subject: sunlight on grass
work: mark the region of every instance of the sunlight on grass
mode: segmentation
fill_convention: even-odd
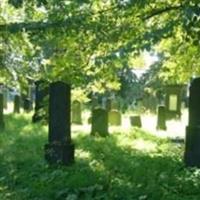
[[[44,159],[44,146],[47,142],[48,127],[41,124],[31,124],[31,115],[27,114],[22,114],[18,115],[10,115],[6,116],[6,120],[7,128],[0,136],[0,200],[61,200],[73,198],[87,200],[92,199],[97,200],[114,200],[119,199],[128,200],[132,199],[167,200],[186,200],[190,199],[195,200],[199,198],[200,184],[199,180],[200,173],[196,170],[191,171],[184,169],[182,158],[183,154],[184,146],[171,143],[168,139],[158,137],[140,128],[131,128],[126,131],[115,126],[109,137],[103,138],[90,136],[90,126],[86,124],[82,126],[72,126],[72,137],[75,144],[75,163],[69,167],[59,166],[49,166]]]
[[[157,145],[156,143],[150,141],[146,141],[142,139],[138,139],[134,141],[133,144],[133,148],[134,148],[141,151],[148,152],[156,151]]]

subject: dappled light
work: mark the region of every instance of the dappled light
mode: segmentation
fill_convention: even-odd
[[[0,200],[196,200],[200,199],[200,69],[199,65],[200,61],[200,5],[199,0],[110,0],[82,0],[0,0]]]

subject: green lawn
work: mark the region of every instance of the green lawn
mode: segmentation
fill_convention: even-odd
[[[79,199],[92,200],[173,200],[196,200],[200,199],[200,170],[195,169],[189,170],[184,168],[182,160],[184,147],[179,144],[174,144],[166,139],[161,139],[151,135],[139,129],[133,129],[129,132],[115,133],[106,138],[92,137],[89,134],[76,132],[72,133],[73,140],[76,147],[75,163],[71,167],[53,166],[49,167],[43,158],[44,154],[43,148],[45,143],[47,143],[47,127],[41,125],[31,124],[31,115],[10,115],[6,116],[6,131],[0,133],[0,200],[75,200]]]

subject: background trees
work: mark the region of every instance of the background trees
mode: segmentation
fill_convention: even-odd
[[[42,76],[49,80],[58,79],[70,82],[75,86],[87,86],[90,91],[94,89],[94,84],[98,88],[119,88],[117,83],[119,79],[117,76],[117,71],[124,67],[124,63],[128,62],[131,56],[136,55],[143,50],[152,51],[158,51],[164,55],[162,62],[162,69],[157,76],[170,82],[187,82],[190,76],[199,74],[198,64],[199,54],[198,43],[199,45],[199,16],[200,6],[197,0],[169,0],[164,2],[160,0],[113,0],[103,1],[95,0],[75,1],[65,0],[59,1],[51,0],[36,1],[38,0],[23,0],[19,1],[13,0],[3,0],[0,9],[0,19],[1,39],[0,43],[1,71],[2,77],[6,77],[6,80],[12,80],[24,84],[29,76],[35,79]],[[180,75],[177,80],[176,74]]]

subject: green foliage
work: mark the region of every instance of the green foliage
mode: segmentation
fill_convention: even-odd
[[[200,187],[199,180],[200,174],[198,169],[184,169],[182,161],[183,149],[183,145],[173,144],[168,140],[158,138],[139,129],[134,129],[128,133],[115,133],[106,138],[92,137],[86,134],[75,132],[72,134],[76,147],[76,161],[73,166],[65,167],[49,167],[43,159],[44,153],[43,145],[47,142],[47,127],[39,125],[32,125],[30,115],[10,115],[6,117],[6,130],[0,134],[0,196],[1,200],[28,200],[48,200],[81,199],[85,200],[94,199],[106,199],[114,200],[121,199],[125,200],[136,199],[140,200],[144,199],[155,200],[194,200],[199,199],[200,195],[199,191]]]
[[[161,77],[175,83],[174,74],[181,72],[180,79],[176,82],[185,82],[192,73],[199,75],[198,64],[190,70],[187,69],[191,62],[190,57],[196,52],[192,59],[196,64],[196,58],[199,58],[199,52],[198,48],[199,40],[199,25],[200,21],[199,16],[199,12],[200,6],[198,0],[168,0],[164,2],[159,0],[131,0],[127,1],[115,0],[102,1],[96,0],[74,1],[40,0],[3,0],[0,8],[1,36],[0,44],[7,48],[0,48],[0,63],[5,69],[0,72],[6,79],[20,82],[21,85],[27,84],[25,78],[30,75],[33,79],[43,77],[48,80],[63,80],[71,83],[77,87],[87,85],[90,81],[89,90],[100,90],[117,88],[117,81],[116,72],[123,67],[123,63],[130,61],[132,56],[138,55],[139,52],[145,50],[149,51],[157,44],[164,40],[171,40],[168,52],[173,56],[167,58],[162,71]],[[93,89],[91,84],[96,85]],[[181,45],[180,49],[177,44]],[[105,86],[107,82],[109,86]]]

